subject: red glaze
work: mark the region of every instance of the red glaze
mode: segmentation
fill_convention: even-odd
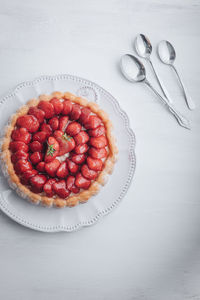
[[[35,152],[30,155],[30,159],[33,165],[34,164],[35,165],[42,161],[42,156],[41,152]]]
[[[54,137],[49,137],[48,140],[48,146],[45,156],[45,162],[48,163],[54,160],[58,154],[59,152],[60,147],[58,142],[57,141]]]
[[[31,186],[31,190],[35,193],[39,193],[43,191],[44,184],[46,183],[47,179],[45,175],[38,174],[36,175],[32,177],[31,177],[29,181]]]
[[[83,145],[79,145],[74,148],[74,152],[77,154],[82,154],[88,151],[89,148],[87,144],[81,144]]]
[[[59,123],[59,130],[65,132],[65,130],[67,126],[69,117],[67,116],[62,116],[61,118],[60,116]]]
[[[70,193],[71,192],[67,189],[65,180],[60,180],[53,184],[53,189],[54,191],[59,197],[64,199],[68,197]]]
[[[38,173],[35,169],[31,169],[33,170],[29,170],[23,173],[20,179],[21,183],[25,185],[28,185],[29,183],[29,179],[34,176]]]
[[[65,100],[63,103],[63,107],[62,114],[65,115],[69,115],[72,109],[72,105],[73,105],[71,101],[69,100]]]
[[[13,153],[19,151],[17,150],[21,150],[25,152],[28,152],[29,147],[24,142],[18,141],[14,141],[10,142],[9,148]]]
[[[58,169],[60,165],[60,161],[58,159],[54,159],[54,160],[50,162],[45,164],[45,171],[50,175],[48,176],[55,177],[56,175],[57,169]]]
[[[38,132],[33,135],[33,141],[37,141],[43,144],[45,142],[47,138],[47,133],[43,131],[40,131]]]
[[[20,129],[13,130],[11,137],[14,141],[20,141],[26,143],[24,144],[29,144],[31,139],[31,135],[26,128],[18,128]]]
[[[87,131],[80,131],[75,137],[74,135],[74,140],[75,138],[76,145],[84,144],[88,142],[89,141],[89,137],[87,133],[85,132]]]
[[[41,161],[43,162],[38,163],[36,167],[36,169],[40,172],[44,172],[45,170],[45,162]]]
[[[31,151],[33,152],[42,151],[43,147],[43,146],[40,142],[36,141],[33,141],[32,144],[31,142],[29,146]]]
[[[42,110],[36,107],[30,107],[28,113],[30,115],[32,115],[36,117],[39,123],[43,123],[44,121],[45,116],[45,112]]]
[[[91,147],[88,152],[89,154],[92,158],[99,159],[107,157],[107,150],[105,148],[101,148],[99,149]]]
[[[51,127],[53,131],[57,130],[59,126],[59,121],[58,117],[54,117],[50,119],[48,123]]]
[[[89,156],[88,158],[87,156],[87,162],[89,169],[96,171],[101,171],[103,166],[103,163],[101,159],[95,159]]]
[[[62,162],[57,170],[56,175],[57,177],[62,178],[66,178],[68,174],[69,173],[67,164],[66,162]]]
[[[45,113],[45,118],[48,119],[49,119],[55,115],[54,107],[53,104],[48,101],[40,101],[38,105],[38,108],[44,111]]]
[[[39,123],[36,117],[32,115],[22,115],[24,116],[20,116],[17,120],[16,125],[20,127],[26,128],[28,131],[32,133],[37,131],[39,128]]]
[[[69,190],[75,194],[79,193],[80,189],[79,188],[75,186],[75,177],[70,175],[67,177],[66,183],[68,191]]]
[[[75,184],[78,188],[87,189],[88,189],[91,184],[91,183],[92,182],[81,175],[83,174],[79,173],[76,175]]]
[[[72,122],[67,126],[66,131],[66,133],[71,136],[75,136],[77,134],[81,131],[81,127],[83,127],[77,122]]]
[[[47,197],[53,197],[55,194],[53,188],[53,184],[56,183],[56,179],[50,178],[44,185],[43,190],[46,194]]]
[[[78,120],[81,114],[81,110],[80,105],[76,104],[73,104],[72,109],[70,115],[70,119],[73,120]]]
[[[81,168],[81,172],[84,177],[91,180],[97,179],[96,178],[98,174],[96,171],[89,169],[87,164],[84,164]]]
[[[88,132],[89,136],[93,137],[97,137],[101,136],[105,134],[105,127],[102,125],[98,127],[97,128],[88,130]]]
[[[23,151],[24,150],[20,150],[18,151],[13,154],[12,153],[11,159],[12,163],[13,163],[15,164],[18,160],[23,159],[28,160],[29,153],[28,155],[28,153]]]
[[[90,115],[92,116],[89,116],[88,120],[84,125],[86,129],[94,129],[100,126],[101,122],[101,119],[94,115]]]
[[[52,103],[54,108],[55,114],[60,114],[62,112],[63,108],[63,104],[60,100],[56,98],[52,98],[50,101],[51,105]]]
[[[68,167],[69,171],[73,174],[76,174],[78,172],[79,168],[79,166],[75,163],[69,159],[66,160]]]
[[[19,160],[18,160],[14,166],[15,171],[18,175],[23,173],[27,171],[28,170],[32,170],[32,166],[30,162],[26,160],[22,159],[21,159]]]
[[[52,129],[50,125],[45,123],[43,123],[40,128],[40,130],[46,132],[47,133],[47,137],[49,137],[52,133]]]
[[[91,110],[88,108],[85,107],[81,109],[81,114],[79,120],[82,124],[85,124],[88,120],[91,113]]]
[[[85,160],[86,159],[86,155],[84,154],[72,154],[71,158],[71,162],[72,161],[77,164],[82,164]]]
[[[107,140],[105,136],[100,136],[98,137],[91,137],[90,140],[90,145],[91,145],[96,148],[105,148],[106,145],[107,147]]]

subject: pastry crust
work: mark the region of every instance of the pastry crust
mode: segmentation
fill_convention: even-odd
[[[32,202],[36,204],[40,203],[45,206],[51,207],[52,206],[59,207],[63,207],[67,206],[72,207],[80,203],[87,202],[88,199],[99,191],[101,185],[104,185],[108,174],[111,174],[112,172],[118,151],[115,141],[114,137],[112,135],[112,124],[108,117],[107,113],[100,109],[97,103],[89,102],[85,99],[74,95],[68,92],[64,93],[57,91],[49,95],[40,95],[38,99],[32,99],[28,101],[26,105],[22,106],[11,118],[9,124],[5,128],[5,133],[2,142],[1,151],[1,155],[2,169],[5,176],[9,178],[9,183],[12,188],[16,189],[16,192],[22,197],[28,199]],[[94,113],[101,119],[105,126],[106,130],[106,135],[108,142],[108,147],[109,153],[107,157],[104,162],[104,168],[99,174],[96,180],[92,182],[88,190],[82,190],[79,194],[70,196],[68,198],[64,199],[57,197],[49,198],[41,193],[42,194],[36,194],[30,191],[29,188],[21,183],[18,176],[15,173],[13,165],[11,161],[11,153],[9,149],[9,144],[11,140],[11,134],[16,124],[17,119],[21,116],[26,114],[31,106],[37,106],[41,100],[48,101],[55,97],[61,99],[67,99],[73,102],[89,108]]]

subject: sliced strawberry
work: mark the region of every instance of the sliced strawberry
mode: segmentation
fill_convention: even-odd
[[[99,149],[91,147],[89,150],[89,154],[92,158],[99,159],[103,158],[107,156],[107,150],[105,148],[101,148]]]
[[[53,104],[48,101],[40,101],[38,105],[38,108],[44,111],[45,113],[45,118],[48,119],[49,119],[55,115],[54,107]]]
[[[67,126],[69,117],[67,116],[62,116],[61,118],[60,116],[59,123],[59,130],[65,132],[65,130]]]
[[[20,116],[17,120],[16,125],[20,127],[26,128],[28,131],[32,133],[37,131],[39,127],[39,123],[36,117],[32,115],[22,115],[24,116]]]
[[[36,169],[40,172],[44,172],[45,170],[45,163],[46,162],[42,161],[41,162],[37,164]]]
[[[50,101],[51,105],[52,103],[54,107],[55,114],[60,114],[62,112],[63,108],[63,104],[60,100],[56,98],[52,98]]]
[[[68,197],[70,195],[70,191],[67,189],[65,180],[61,180],[53,184],[53,189],[58,196],[64,199]]]
[[[29,181],[30,181],[31,189],[34,193],[38,193],[42,192],[45,182],[46,184],[47,179],[45,175],[38,174],[36,175],[32,177],[31,177]]]
[[[90,115],[92,116],[89,116],[88,121],[85,123],[84,124],[85,128],[88,129],[94,129],[100,126],[101,122],[101,119],[94,115]]]
[[[79,120],[82,124],[86,123],[88,120],[91,113],[91,110],[88,108],[84,107],[83,109],[82,107],[81,114]]]
[[[88,132],[89,136],[96,137],[97,137],[101,136],[105,134],[105,127],[102,125],[98,127],[97,128],[88,130]]]
[[[12,163],[13,163],[15,164],[18,160],[23,159],[27,160],[29,155],[27,154],[29,153],[22,151],[24,150],[20,150],[18,151],[13,154],[12,153],[11,159]]]
[[[79,173],[76,175],[75,184],[78,188],[87,189],[88,189],[91,183],[92,182],[81,175],[83,174]]]
[[[78,164],[82,164],[85,160],[86,159],[86,155],[84,154],[72,154],[71,159],[74,163]]]
[[[60,147],[58,141],[53,137],[49,137],[48,140],[48,146],[45,156],[45,162],[49,163],[49,162],[53,161],[58,154],[59,152]]]
[[[81,131],[81,127],[83,127],[77,122],[72,122],[67,126],[66,131],[66,133],[70,135],[71,136],[75,136],[77,134]]]
[[[89,156],[88,158],[87,156],[87,161],[88,167],[92,170],[97,171],[101,171],[103,166],[103,163],[101,159],[95,159]]]
[[[81,168],[81,172],[84,177],[88,179],[93,180],[97,177],[98,173],[98,172],[95,171],[90,169],[89,168],[87,164],[84,164]]]
[[[43,150],[43,146],[40,142],[36,141],[33,141],[29,146],[31,151],[33,152],[42,151]]]
[[[53,197],[55,193],[54,192],[53,188],[53,184],[56,183],[56,179],[50,178],[50,180],[49,178],[45,184],[44,183],[43,191],[46,193],[47,197]]]
[[[20,179],[21,183],[25,185],[28,185],[29,183],[30,178],[34,176],[38,173],[35,169],[31,169],[33,170],[29,170],[23,173]]]
[[[54,117],[50,119],[48,123],[51,127],[53,131],[57,130],[59,126],[59,121],[58,117]]]
[[[30,160],[34,165],[37,164],[42,161],[42,156],[41,152],[37,152],[39,151],[32,153],[30,156]]]
[[[30,115],[32,115],[36,117],[39,123],[43,123],[45,116],[45,112],[42,110],[36,107],[30,107],[28,113]]]
[[[63,107],[62,114],[65,115],[69,115],[72,109],[72,105],[73,105],[71,101],[69,100],[65,100],[63,103]]]
[[[58,159],[54,159],[54,160],[50,162],[45,164],[45,170],[51,177],[55,177],[56,176],[56,172],[60,165],[60,161]]]
[[[31,135],[26,128],[18,128],[20,129],[13,130],[11,137],[14,141],[20,141],[26,143],[24,144],[29,144],[29,143],[31,139]]]
[[[16,174],[21,174],[27,171],[27,170],[31,170],[32,168],[32,166],[30,162],[26,160],[22,159],[18,160],[14,166],[14,167]]]
[[[74,148],[74,152],[77,154],[82,154],[88,151],[89,148],[87,144],[81,144],[83,145],[79,145]]]
[[[18,152],[16,151],[21,150],[25,152],[28,152],[29,147],[24,142],[18,141],[12,141],[11,143],[10,141],[9,149],[13,152]]]
[[[33,141],[37,141],[43,144],[45,142],[47,138],[47,133],[43,131],[40,131],[38,132],[33,135]]]
[[[50,125],[46,123],[43,123],[40,128],[40,130],[46,132],[47,133],[47,137],[49,137],[52,133],[52,129]]]
[[[107,146],[107,140],[105,136],[100,136],[98,137],[91,137],[90,139],[90,143],[93,147],[98,148],[105,148],[103,147]]]
[[[76,174],[78,172],[79,168],[79,166],[75,163],[69,159],[66,160],[68,167],[69,171],[73,174]]]
[[[75,136],[74,137],[76,144],[77,145],[84,144],[88,142],[89,138],[88,133],[87,135],[86,131],[81,131]]]
[[[75,143],[74,139],[66,134],[66,132],[64,135],[62,131],[58,131],[58,130],[54,132],[54,135],[59,144],[60,149],[59,152],[59,156],[64,155],[64,154],[72,151],[75,147]]]
[[[70,119],[73,120],[78,120],[81,114],[81,110],[80,105],[76,104],[73,104],[72,109],[70,115]]]
[[[56,175],[57,177],[62,178],[66,178],[68,174],[69,173],[67,164],[66,162],[62,162],[57,170]]]
[[[79,193],[80,189],[79,188],[75,186],[75,177],[70,175],[71,176],[68,176],[66,181],[67,189],[74,193],[75,194]]]

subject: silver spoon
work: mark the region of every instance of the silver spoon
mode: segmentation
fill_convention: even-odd
[[[162,97],[150,83],[147,79],[146,76],[146,71],[144,66],[135,56],[128,54],[124,54],[121,58],[120,64],[121,70],[126,79],[133,83],[136,82],[141,82],[145,83],[148,87],[152,89],[153,91],[159,98],[167,107],[169,110],[175,117],[181,126],[186,127],[184,128],[190,129],[190,125],[188,120],[183,116],[163,97]]]
[[[137,54],[141,57],[146,59],[149,63],[150,64],[156,78],[163,93],[166,98],[167,98],[168,102],[172,103],[172,101],[165,87],[161,81],[161,80],[157,74],[157,73],[150,58],[150,56],[152,52],[152,46],[149,39],[144,35],[142,34],[138,34],[135,39],[135,47]]]
[[[166,64],[171,66],[175,72],[178,78],[180,83],[183,90],[184,96],[189,109],[193,110],[194,108],[195,110],[195,104],[189,95],[178,73],[176,67],[175,69],[174,62],[176,57],[176,53],[174,48],[172,45],[172,44],[165,40],[164,40],[160,42],[158,46],[158,54],[160,58],[161,61]]]

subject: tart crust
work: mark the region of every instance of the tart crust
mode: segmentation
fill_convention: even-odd
[[[90,197],[96,194],[99,190],[101,186],[105,184],[108,174],[111,174],[115,163],[118,152],[117,145],[116,147],[115,139],[112,134],[112,124],[108,117],[107,113],[101,109],[97,103],[87,101],[86,99],[76,96],[68,92],[64,93],[57,91],[49,95],[44,94],[40,95],[38,99],[32,99],[28,101],[26,105],[22,106],[11,118],[8,124],[4,130],[5,134],[2,140],[1,151],[1,162],[2,170],[5,176],[8,177],[9,185],[22,197],[29,200],[34,203],[37,204],[41,203],[45,206],[52,207],[50,206],[63,207],[67,206],[71,207],[75,206],[79,203],[87,202]],[[83,190],[78,194],[72,195],[65,199],[57,197],[50,198],[42,193],[38,194],[31,192],[28,187],[22,184],[19,179],[14,170],[13,165],[11,161],[11,153],[9,149],[9,144],[11,140],[11,134],[16,124],[17,119],[21,116],[26,114],[31,106],[37,106],[41,100],[48,101],[55,97],[61,99],[66,99],[70,100],[74,103],[87,107],[101,119],[105,126],[106,130],[106,135],[108,142],[108,146],[109,152],[107,157],[104,162],[104,166],[102,171],[99,174],[96,180],[92,182],[88,190]]]

